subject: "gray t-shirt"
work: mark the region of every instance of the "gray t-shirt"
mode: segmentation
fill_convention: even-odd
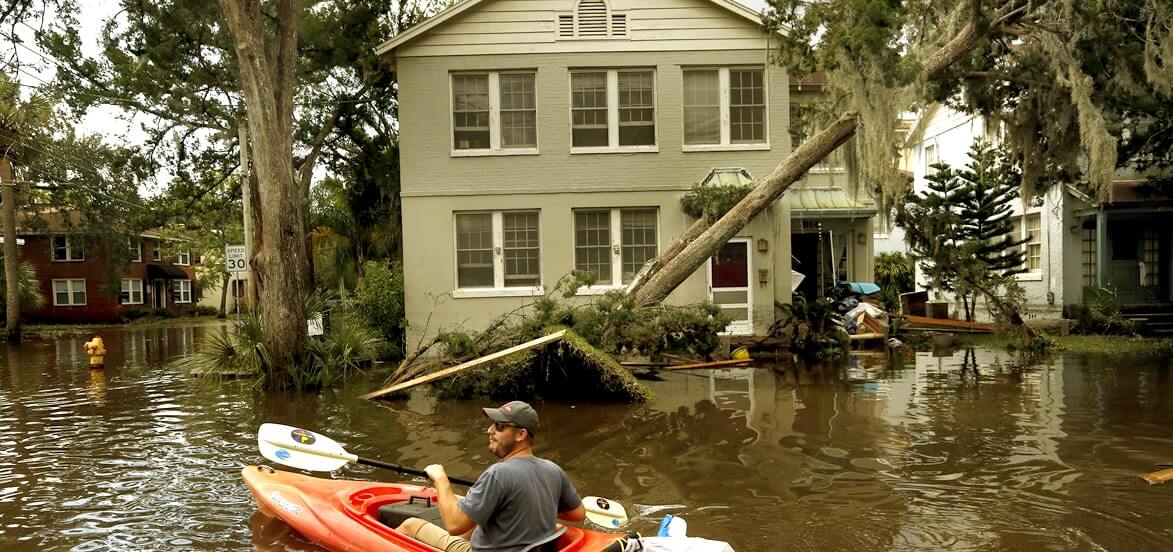
[[[577,508],[581,503],[581,499],[565,473],[556,463],[540,458],[527,456],[515,458],[489,466],[465,496],[458,500],[458,507],[478,525],[471,536],[472,550],[490,552],[515,552],[551,534],[555,530],[557,514]]]

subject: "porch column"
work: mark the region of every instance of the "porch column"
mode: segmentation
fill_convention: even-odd
[[[1108,264],[1107,257],[1107,242],[1108,238],[1107,229],[1107,218],[1106,213],[1102,208],[1096,212],[1096,252],[1097,256],[1096,263],[1097,271],[1096,275],[1097,287],[1103,289],[1106,283],[1105,278]]]

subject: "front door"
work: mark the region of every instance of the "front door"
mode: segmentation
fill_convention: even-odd
[[[751,264],[749,250],[750,241],[746,239],[733,239],[721,247],[715,256],[710,259],[709,268],[710,298],[731,320],[724,333],[734,335],[749,335],[753,334],[752,315],[752,299],[750,283]]]
[[[152,307],[157,309],[166,308],[166,293],[165,280],[152,280],[153,294]]]

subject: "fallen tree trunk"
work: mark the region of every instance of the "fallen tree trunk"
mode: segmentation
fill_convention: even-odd
[[[628,286],[627,293],[636,293],[654,276],[663,268],[665,263],[678,255],[689,245],[709,228],[710,224],[707,218],[703,217],[697,220],[683,233],[676,238],[665,248],[664,252],[644,265]]]
[[[636,303],[639,307],[652,305],[662,301],[692,274],[721,246],[736,235],[751,220],[766,209],[811,168],[854,135],[859,125],[857,113],[848,112],[802,145],[776,167],[774,171],[740,202],[677,254],[669,257],[666,250],[653,261],[663,266],[634,291]],[[948,68],[970,52],[991,30],[979,20],[979,10],[974,9],[974,17],[950,41],[926,58],[921,80],[927,81],[943,78]],[[1007,25],[1018,18],[1008,16],[999,18],[999,25]],[[1012,10],[1020,17],[1019,10]]]

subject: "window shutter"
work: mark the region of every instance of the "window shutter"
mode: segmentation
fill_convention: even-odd
[[[589,37],[603,37],[607,36],[607,7],[604,0],[582,0],[578,7],[578,36]]]
[[[625,14],[613,14],[611,17],[611,36],[627,36],[627,20]]]
[[[558,33],[559,37],[574,37],[574,16],[569,14],[558,16]]]

